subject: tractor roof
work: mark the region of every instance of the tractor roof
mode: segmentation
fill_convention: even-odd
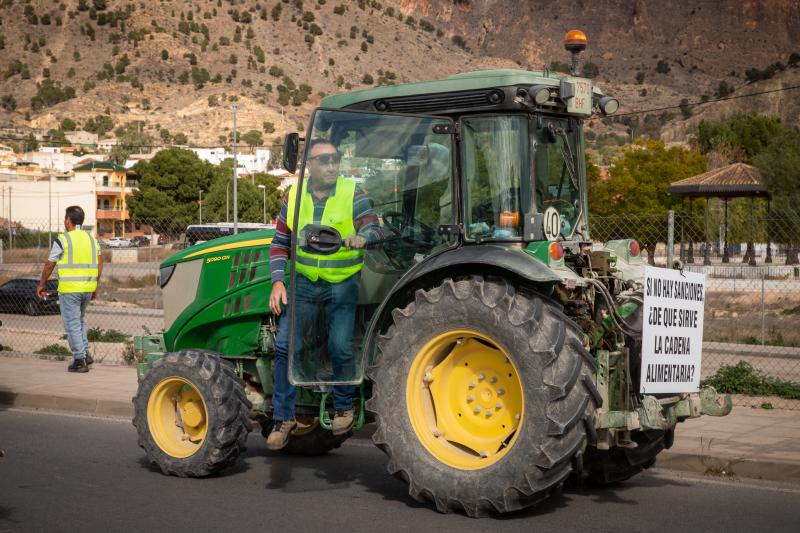
[[[457,74],[444,79],[397,85],[390,85],[368,89],[343,93],[329,96],[323,99],[321,107],[334,109],[347,107],[360,102],[388,98],[438,93],[445,93],[507,86],[540,84],[559,87],[560,78],[551,73],[509,69],[501,70],[491,70],[475,71]]]
[[[426,81],[400,85],[391,85],[328,96],[321,103],[321,108],[400,113],[456,115],[466,113],[522,111],[528,109],[519,99],[520,91],[526,91],[532,86],[546,86],[550,94],[548,99],[540,103],[537,108],[544,112],[568,114],[566,101],[560,97],[562,91],[568,91],[567,99],[573,97],[576,78],[557,76],[553,73],[507,69],[467,72],[454,75],[442,80]],[[594,102],[602,96],[602,92],[596,87],[591,87]],[[584,109],[582,116],[587,116]]]

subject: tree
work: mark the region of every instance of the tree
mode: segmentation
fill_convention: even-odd
[[[65,135],[64,131],[55,129],[50,129],[48,133],[49,142],[55,144],[62,145],[68,145],[69,143]]]
[[[243,141],[251,147],[261,145],[262,143],[262,133],[257,130],[251,130],[240,136],[242,141]]]
[[[275,131],[275,127],[273,123],[269,121],[264,121],[262,127],[263,131],[268,134],[276,132]]]
[[[183,133],[179,132],[174,135],[173,140],[174,143],[180,145],[184,145],[188,144],[188,140],[187,136]]]
[[[666,241],[666,221],[647,224],[640,223],[636,215],[650,215],[662,213],[678,204],[680,199],[666,194],[670,183],[704,172],[706,168],[706,160],[698,151],[677,147],[666,149],[663,143],[654,140],[638,141],[623,148],[622,155],[613,159],[607,181],[589,174],[589,195],[591,200],[590,211],[593,216],[608,216],[614,214],[624,214],[629,218],[629,227],[619,229],[623,234],[595,236],[603,239],[629,237],[636,238],[648,252],[649,259],[652,264],[656,243]],[[652,217],[642,217],[644,221],[652,222]]]
[[[197,208],[198,188],[208,192],[217,175],[217,167],[203,161],[192,151],[176,148],[159,151],[150,161],[142,161],[136,164],[134,171],[140,176],[139,187],[129,201],[129,206],[132,216],[154,227],[157,232],[176,236],[189,224],[197,221]]]
[[[124,127],[117,130],[122,129],[121,135],[117,134],[117,145],[113,147],[109,155],[110,160],[122,165],[128,158],[132,154],[143,153],[147,153],[152,150],[153,140],[147,133],[140,131],[138,127],[129,123]]]
[[[800,245],[800,189],[798,185],[798,169],[800,169],[800,131],[787,127],[782,135],[777,135],[764,150],[753,158],[753,164],[761,170],[765,184],[772,195],[771,220],[767,222],[771,227],[771,239],[788,246],[787,251],[786,264],[798,264],[798,249]]]
[[[25,152],[29,152],[38,151],[39,145],[36,139],[32,133],[26,137],[24,141],[23,148]]]
[[[240,221],[247,222],[263,222],[264,196],[266,196],[266,204],[267,219],[271,220],[277,217],[282,199],[282,195],[278,188],[280,182],[277,178],[264,173],[257,173],[252,176],[240,179],[238,186],[238,216]],[[232,160],[227,160],[216,169],[216,178],[207,194],[204,194],[204,218],[215,221],[225,221],[229,210],[232,214],[232,190],[228,190],[228,185],[232,179]],[[262,184],[266,186],[266,195],[257,186]],[[228,203],[226,207],[226,193],[228,197]]]
[[[109,115],[97,115],[93,118],[89,118],[85,123],[83,129],[85,131],[96,134],[101,137],[113,129],[114,125],[113,120]]]
[[[780,117],[740,113],[719,122],[708,122],[704,120],[699,123],[696,141],[701,152],[707,154],[721,145],[726,145],[735,149],[740,147],[745,157],[745,162],[748,162],[763,151],[779,136],[790,133],[792,128],[781,121]]]
[[[75,131],[76,127],[76,123],[71,119],[67,118],[65,118],[61,121],[60,125],[60,129],[65,132],[70,131]]]

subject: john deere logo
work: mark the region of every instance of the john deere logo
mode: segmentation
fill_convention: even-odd
[[[223,256],[211,257],[207,259],[207,263],[209,263],[226,260],[230,259],[230,255],[221,255]]]

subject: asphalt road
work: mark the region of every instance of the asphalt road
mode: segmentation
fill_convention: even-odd
[[[610,489],[567,492],[529,511],[505,517],[475,520],[459,515],[442,515],[408,498],[405,485],[385,474],[385,457],[365,439],[351,439],[339,450],[320,458],[298,458],[267,452],[260,436],[251,434],[247,456],[235,468],[218,477],[202,480],[165,477],[151,467],[136,444],[135,432],[129,421],[13,411],[0,411],[0,448],[5,449],[5,458],[0,459],[0,533],[15,531],[291,531],[457,531],[581,531],[705,531],[796,531],[800,515],[800,490],[750,483],[708,480],[652,471]]]

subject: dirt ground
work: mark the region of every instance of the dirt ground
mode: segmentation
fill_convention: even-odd
[[[786,346],[800,346],[800,292],[768,292],[764,294],[763,305],[761,292],[708,292],[705,309],[704,341],[714,341],[753,344],[762,344],[762,333],[765,345]]]

